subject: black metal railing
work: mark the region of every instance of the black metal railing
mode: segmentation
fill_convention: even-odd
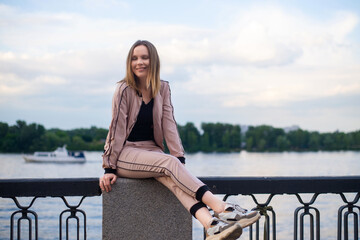
[[[360,197],[360,176],[344,176],[340,177],[201,177],[200,180],[207,184],[214,194],[223,194],[225,202],[231,195],[250,195],[256,205],[256,209],[264,216],[263,239],[276,239],[276,213],[270,204],[274,196],[286,194],[294,195],[301,206],[295,209],[294,214],[294,239],[304,239],[304,230],[305,228],[304,219],[307,215],[310,219],[309,229],[310,235],[310,239],[320,239],[320,214],[318,209],[313,206],[318,196],[322,194],[338,194],[345,204],[338,209],[337,238],[338,240],[350,238],[349,233],[353,232],[354,239],[358,239],[359,235],[358,232],[360,207],[357,205]],[[92,196],[100,196],[101,192],[99,187],[97,178],[77,178],[73,179],[12,179],[0,180],[0,197],[5,198],[12,198],[19,210],[15,211],[10,217],[10,239],[15,239],[14,229],[17,229],[17,239],[20,239],[22,220],[28,220],[28,239],[38,239],[38,217],[35,211],[30,210],[36,199],[44,197],[58,197],[62,199],[67,208],[59,215],[59,239],[63,238],[62,228],[63,220],[63,214],[68,213],[69,215],[66,219],[66,239],[69,239],[69,220],[74,219],[76,223],[76,237],[80,240],[80,224],[82,219],[84,232],[82,234],[83,238],[86,239],[86,213],[79,208],[84,198]],[[249,229],[249,239],[261,239],[260,233],[261,229],[259,222]],[[80,202],[76,205],[69,205],[66,198],[71,196],[82,196]],[[18,197],[32,197],[30,204],[26,206],[19,205]],[[269,194],[266,202],[260,203],[257,197],[258,194]],[[311,200],[305,203],[301,196],[301,194],[305,193],[313,194]],[[355,193],[354,200],[349,200],[345,197],[345,193]],[[353,218],[353,231],[349,231],[349,217]],[[16,222],[15,215],[21,215]]]
[[[295,209],[294,214],[294,240],[300,239],[303,240],[305,227],[304,220],[305,216],[309,216],[310,220],[309,229],[311,240],[320,240],[320,213],[318,209],[312,206],[320,194],[339,194],[345,205],[339,207],[338,213],[337,234],[337,240],[345,239],[349,240],[349,217],[353,215],[353,239],[359,239],[359,227],[360,207],[356,205],[360,197],[360,176],[340,176],[338,177],[221,177],[199,178],[209,186],[213,193],[218,194],[225,194],[224,201],[231,195],[250,195],[257,207],[255,209],[259,211],[264,217],[263,239],[270,240],[268,239],[276,240],[276,214],[270,203],[274,196],[286,194],[295,195],[299,202],[302,206]],[[249,237],[252,240],[255,233],[255,239],[260,239],[260,231],[259,222],[256,222],[254,232],[252,226],[250,226]],[[255,194],[270,194],[264,203],[259,203]],[[312,198],[309,202],[305,202],[299,194],[312,194]],[[355,198],[351,201],[347,200],[344,193],[355,193]],[[344,232],[341,231],[344,226]]]
[[[76,223],[76,235],[77,239],[80,239],[80,225],[82,220],[83,229],[82,238],[87,239],[86,226],[86,213],[79,208],[81,204],[86,197],[97,196],[101,196],[101,191],[98,185],[98,178],[87,178],[77,179],[68,178],[66,179],[14,179],[0,180],[0,197],[5,198],[11,198],[19,210],[18,210],[11,214],[10,221],[10,239],[21,239],[21,224],[22,220],[27,220],[28,224],[28,239],[38,239],[38,217],[35,211],[30,210],[36,199],[46,197],[57,197],[62,199],[67,208],[60,213],[59,220],[59,240],[63,239],[63,218],[64,214],[68,213],[65,222],[66,239],[69,239],[69,222],[72,218]],[[72,197],[80,195],[81,199],[77,205],[70,205],[65,197]],[[17,199],[20,197],[32,197],[31,203],[27,206],[22,206]],[[14,220],[16,215],[20,215],[16,223]],[[16,238],[15,237],[15,229],[17,229]]]

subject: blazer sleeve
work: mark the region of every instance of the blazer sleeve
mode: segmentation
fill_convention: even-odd
[[[102,167],[107,169],[111,168],[116,170],[116,166],[117,160],[122,149],[125,141],[126,135],[126,130],[128,114],[127,99],[127,94],[126,87],[124,82],[120,82],[117,87],[114,94],[112,101],[112,118],[111,122],[104,147],[103,162]]]
[[[185,153],[182,144],[178,131],[177,126],[177,124],[174,117],[174,109],[171,100],[171,91],[168,82],[164,82],[165,84],[164,88],[163,101],[163,109],[162,124],[163,132],[166,143],[171,155],[172,155],[179,158],[183,158]]]

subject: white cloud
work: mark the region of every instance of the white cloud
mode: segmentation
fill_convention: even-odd
[[[27,12],[0,4],[0,100],[3,104],[11,96],[20,105],[23,96],[57,96],[52,90],[56,89],[59,97],[70,92],[79,96],[69,96],[80,103],[86,102],[78,99],[90,96],[105,97],[112,94],[114,83],[123,77],[125,60],[130,45],[137,39],[148,39],[156,45],[161,57],[163,75],[180,74],[184,79],[181,88],[195,98],[200,95],[203,99],[216,97],[223,109],[249,106],[270,107],[281,107],[289,103],[345,94],[360,94],[359,78],[360,80],[359,44],[348,37],[358,26],[358,16],[351,12],[339,12],[325,20],[310,17],[304,13],[279,7],[258,6],[237,12],[229,13],[222,25],[203,28],[186,25],[152,21],[138,22],[136,18],[128,20],[117,18],[91,17],[79,13],[59,12],[55,13],[39,12]],[[89,8],[99,7],[103,9],[109,6],[100,0],[90,0]],[[113,6],[120,4],[121,9],[132,9],[126,2],[113,2]]]
[[[286,105],[292,102],[308,100],[337,95],[348,94],[360,94],[360,83],[356,80],[360,78],[360,73],[359,69],[354,67],[330,68],[322,68],[310,69],[306,67],[291,65],[292,66],[262,68],[258,68],[246,66],[212,66],[207,68],[195,69],[190,70],[194,73],[192,77],[186,85],[186,89],[199,95],[216,96],[224,107],[264,106],[281,106]]]
[[[219,58],[225,55],[226,60],[206,68],[191,67],[189,70],[191,77],[187,85],[187,89],[196,93],[212,96],[218,96],[224,107],[265,106],[280,106],[292,101],[307,100],[339,94],[349,94],[360,93],[360,85],[356,79],[360,79],[360,64],[357,58],[356,45],[347,39],[347,35],[353,31],[358,21],[356,14],[344,12],[325,22],[286,12],[280,9],[261,9],[259,10],[249,11],[236,20],[232,25],[216,38],[216,44],[208,44],[220,50]],[[208,58],[217,59],[216,49]],[[221,42],[221,46],[215,46]]]
[[[38,76],[34,78],[23,78],[14,74],[4,74],[0,73],[0,105],[8,105],[14,107],[18,105],[22,105],[23,99],[28,97],[35,96],[43,96],[52,95],[55,91],[62,92],[61,88],[69,83],[67,80],[57,76],[45,75]],[[31,106],[32,102],[28,102],[29,106]]]

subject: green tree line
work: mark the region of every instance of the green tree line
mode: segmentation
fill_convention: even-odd
[[[250,126],[245,135],[245,144],[244,148],[248,151],[311,151],[326,150],[330,151],[335,150],[360,150],[360,130],[347,133],[337,131],[330,133],[320,133],[316,131],[311,132],[300,129],[292,131],[286,133],[283,129],[264,125],[254,127]]]
[[[104,145],[104,140],[107,134],[107,129],[104,129],[95,127],[87,128],[88,129],[82,128],[71,130],[51,129],[47,130],[41,125],[33,123],[27,125],[25,121],[18,120],[14,126],[10,126],[6,123],[0,122],[0,152],[23,152],[25,153],[37,151],[53,151],[58,147],[66,144],[69,150],[82,150],[95,151],[102,150]]]
[[[246,132],[242,133],[239,125],[235,125],[222,123],[202,123],[200,131],[193,123],[187,123],[184,125],[178,125],[179,132],[185,151],[190,153],[202,151],[203,152],[236,152],[242,150],[262,152],[265,151],[307,151],[330,150],[360,150],[360,130],[347,133],[337,131],[330,133],[320,133],[316,131],[309,132],[305,130],[299,129],[287,132],[283,129],[266,125],[254,126],[249,126]],[[18,120],[15,125],[10,126],[6,123],[0,122],[0,152],[5,152],[24,153],[38,151],[53,151],[58,147],[66,144],[69,150],[101,151],[103,148],[108,129],[94,127],[69,130],[53,129],[46,130],[42,125],[34,123],[28,124],[24,121]]]

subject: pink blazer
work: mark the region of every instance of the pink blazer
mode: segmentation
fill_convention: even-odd
[[[112,105],[112,118],[104,148],[103,161],[103,168],[109,168],[116,169],[116,164],[126,140],[135,124],[142,102],[142,97],[137,94],[135,90],[126,84],[125,81],[120,81],[117,85],[113,98]],[[184,151],[178,131],[176,122],[174,116],[174,110],[171,101],[171,93],[169,83],[166,81],[161,80],[161,85],[160,90],[154,99],[153,113],[154,135],[155,143],[164,151],[163,139],[165,138],[166,143],[171,155],[178,157],[184,157]]]

